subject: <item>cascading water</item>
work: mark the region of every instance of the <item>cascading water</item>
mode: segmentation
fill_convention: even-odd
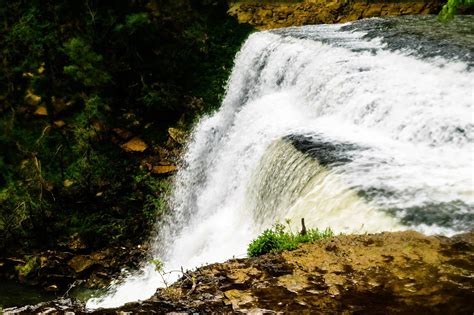
[[[444,39],[450,32],[425,31],[439,26],[433,17],[423,18],[374,19],[339,25],[310,26],[255,33],[246,42],[237,56],[221,109],[198,124],[188,145],[182,167],[177,175],[172,201],[173,214],[160,224],[153,254],[165,263],[165,270],[187,269],[245,254],[247,244],[263,230],[279,220],[305,218],[308,226],[322,228],[331,227],[335,232],[354,233],[414,229],[430,234],[452,234],[474,228],[474,168],[473,73],[471,69],[473,48],[472,17],[457,21],[453,28],[463,39],[449,46]],[[151,296],[163,282],[151,263],[118,286],[105,298],[88,300],[87,308],[112,307]],[[172,273],[167,281],[173,281],[179,274]],[[418,22],[420,32],[413,31]]]

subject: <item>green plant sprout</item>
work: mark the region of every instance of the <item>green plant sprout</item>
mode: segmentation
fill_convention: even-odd
[[[329,228],[321,231],[318,229],[306,229],[303,219],[302,222],[303,228],[301,233],[293,233],[290,226],[291,220],[286,220],[286,226],[280,223],[275,223],[271,229],[267,229],[253,241],[248,245],[247,253],[249,257],[256,257],[268,253],[274,253],[286,250],[292,250],[297,248],[299,244],[311,242],[330,237],[334,235],[333,231]]]

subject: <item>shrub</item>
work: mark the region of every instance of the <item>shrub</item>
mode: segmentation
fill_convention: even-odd
[[[19,276],[22,277],[26,277],[38,268],[38,264],[37,259],[33,256],[25,256],[25,264],[22,266],[16,266],[15,268],[17,271]]]
[[[268,253],[280,252],[286,250],[292,250],[297,248],[299,244],[311,242],[333,236],[332,229],[328,228],[323,231],[316,229],[310,229],[305,232],[307,233],[293,233],[289,227],[289,222],[287,222],[288,228],[287,232],[285,225],[278,223],[273,225],[272,229],[267,229],[253,241],[248,245],[247,253],[249,257],[256,257]]]
[[[442,22],[446,22],[453,19],[454,15],[456,14],[459,8],[464,7],[473,7],[474,5],[474,0],[448,0],[439,13],[438,17]]]

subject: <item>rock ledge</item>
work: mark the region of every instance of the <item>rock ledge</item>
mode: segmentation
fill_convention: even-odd
[[[367,235],[343,235],[304,245],[293,251],[247,259],[235,259],[224,263],[205,266],[186,274],[176,283],[169,288],[159,289],[151,299],[138,303],[131,303],[114,310],[99,310],[94,313],[112,314],[121,312],[144,313],[193,312],[246,313],[250,312],[271,313],[277,312],[390,314],[394,313],[427,314],[471,314],[474,309],[474,232],[458,235],[451,238],[425,236],[416,232],[408,231]],[[22,308],[22,312],[35,312],[49,310],[84,312],[82,308],[70,301],[69,307],[57,301],[37,306]]]
[[[231,2],[229,11],[229,15],[236,17],[240,23],[247,23],[261,30],[293,26],[298,26],[312,24],[323,24],[342,23],[357,20],[364,18],[390,16],[410,15],[419,14],[437,14],[440,10],[444,2],[437,0],[392,0],[388,1],[372,0],[368,1],[360,0],[332,0],[272,1],[243,0]]]

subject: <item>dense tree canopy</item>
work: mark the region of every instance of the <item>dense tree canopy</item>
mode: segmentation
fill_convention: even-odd
[[[201,113],[218,106],[233,57],[249,30],[227,17],[225,2],[198,0],[123,0],[110,2],[96,0],[74,1],[0,0],[0,130],[0,249],[14,242],[22,247],[57,244],[61,237],[77,233],[96,246],[119,239],[124,235],[142,234],[144,225],[150,226],[156,214],[165,211],[164,195],[168,179],[149,175],[139,164],[148,152],[132,155],[114,143],[112,130],[116,128],[141,137],[152,147],[165,142],[169,126],[187,127]],[[138,224],[128,224],[133,219]]]

